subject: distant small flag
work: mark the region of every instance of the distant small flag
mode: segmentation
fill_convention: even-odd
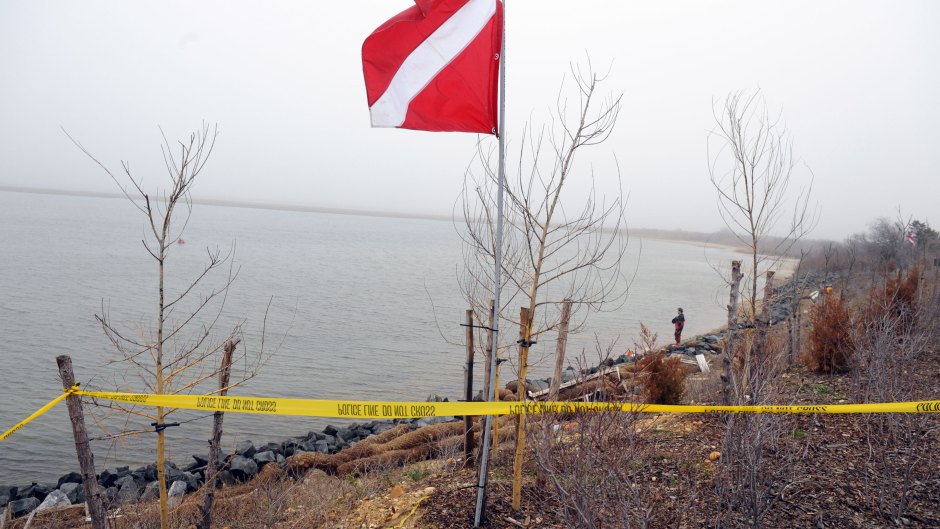
[[[909,229],[907,237],[907,242],[911,244],[912,247],[916,247],[916,235],[914,231]]]

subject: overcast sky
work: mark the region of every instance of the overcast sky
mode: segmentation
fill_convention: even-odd
[[[221,135],[209,166],[193,192],[196,197],[311,206],[450,215],[461,190],[463,172],[474,153],[477,135],[371,129],[361,71],[360,44],[375,27],[412,4],[409,0],[357,0],[342,2],[159,1],[0,1],[0,185],[104,192],[115,191],[114,184],[70,144],[61,125],[112,168],[125,158],[148,185],[161,182],[160,125],[170,138],[182,138],[205,120],[219,124]],[[735,90],[760,88],[774,113],[779,111],[792,134],[796,156],[815,174],[814,196],[821,218],[813,236],[839,239],[864,228],[872,218],[903,213],[939,224],[940,108],[940,2],[924,1],[605,1],[509,0],[507,7],[508,139],[511,145],[525,121],[543,122],[569,64],[590,55],[595,65],[611,71],[605,90],[625,94],[615,135],[580,161],[583,176],[593,163],[601,193],[614,193],[610,169],[616,155],[629,201],[628,222],[634,227],[711,231],[721,227],[707,170],[706,137],[713,125],[712,101]],[[809,175],[801,165],[795,178]]]

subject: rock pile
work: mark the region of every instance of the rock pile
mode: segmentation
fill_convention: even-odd
[[[249,440],[239,442],[233,453],[224,458],[225,466],[216,476],[216,486],[230,486],[251,480],[265,465],[275,463],[283,468],[287,457],[303,452],[336,453],[368,437],[388,430],[400,423],[408,423],[410,430],[454,419],[446,417],[416,419],[400,419],[393,421],[376,421],[340,426],[329,425],[320,432],[312,432],[282,441],[257,445]],[[85,499],[82,475],[76,472],[71,472],[60,477],[57,483],[33,483],[28,486],[0,486],[0,513],[8,504],[14,517],[24,516],[32,511],[83,503]],[[154,499],[159,496],[156,463],[132,469],[127,465],[103,470],[97,477],[105,498],[111,507],[124,503]],[[182,468],[171,462],[164,464],[169,497],[177,497],[197,490],[205,483],[207,460],[204,455],[192,455],[193,461]],[[427,401],[445,402],[449,400],[432,394]]]

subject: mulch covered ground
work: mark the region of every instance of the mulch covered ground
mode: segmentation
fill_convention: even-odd
[[[766,456],[771,462],[768,472],[773,483],[762,525],[767,528],[798,527],[817,528],[940,527],[940,414],[928,417],[920,426],[917,464],[905,488],[903,475],[884,482],[877,443],[870,442],[875,433],[864,415],[802,415],[784,416],[782,443]],[[651,479],[658,475],[662,490],[657,495],[660,527],[715,528],[723,505],[715,489],[714,472],[708,472],[708,454],[720,445],[723,424],[721,415],[665,417],[651,432],[656,438],[656,459],[650,467]],[[532,468],[527,473],[521,512],[514,512],[511,507],[511,458],[508,454],[494,461],[485,528],[566,528],[559,501],[549,486],[536,488]],[[414,527],[449,529],[472,527],[476,490],[473,472],[464,471],[433,480],[437,491],[421,505]],[[782,401],[797,404],[828,404],[845,403],[853,382],[848,376],[818,374],[796,365],[784,377]],[[911,369],[926,394],[940,399],[940,360],[934,357]],[[899,518],[893,515],[882,497],[895,501],[898,490],[908,489],[908,505]],[[748,527],[744,513],[734,513],[730,527]],[[681,477],[687,485],[678,496],[670,488]],[[907,456],[902,450],[890,454],[895,461],[905,461]],[[675,475],[681,468],[693,469],[683,476]]]

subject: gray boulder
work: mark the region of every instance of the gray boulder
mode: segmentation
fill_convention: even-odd
[[[183,480],[185,483],[187,488],[187,492],[194,492],[198,490],[200,485],[201,480],[193,473],[189,472],[183,472]]]
[[[241,456],[234,456],[230,462],[229,469],[233,476],[238,480],[244,482],[249,480],[258,472],[258,466],[254,460]]]
[[[306,437],[305,436],[305,440],[319,440],[324,439],[325,434],[323,433],[310,431]]]
[[[147,484],[143,492],[140,497],[141,501],[147,501],[155,499],[159,497],[159,481],[152,481]]]
[[[373,429],[373,434],[378,434],[394,428],[394,423],[388,422],[383,422],[376,425]]]
[[[254,454],[253,460],[257,463],[259,467],[263,467],[267,463],[275,462],[277,458],[275,452],[269,450]]]
[[[217,479],[217,485],[226,486],[231,486],[236,485],[237,481],[231,472],[227,470],[219,472]]]
[[[83,481],[82,475],[76,472],[71,472],[67,474],[60,477],[57,483],[57,488],[61,488],[64,483],[82,483]]]
[[[345,442],[348,442],[356,438],[354,431],[348,428],[338,428],[335,436]]]
[[[102,496],[108,504],[112,505],[112,506],[118,503],[118,488],[113,486],[103,489]]]
[[[72,504],[67,495],[60,490],[55,490],[50,492],[37,508],[37,511],[41,511],[58,507],[64,507]]]
[[[192,457],[195,460],[182,470],[190,472],[204,468],[207,466],[208,460],[204,457],[197,455],[193,454]]]
[[[246,441],[239,442],[236,447],[235,453],[240,456],[247,458],[251,458],[258,450],[250,440],[244,440]]]
[[[107,469],[102,472],[99,477],[99,482],[105,487],[112,487],[118,479],[131,473],[128,466],[124,466],[111,469]]]
[[[120,478],[114,483],[118,490],[117,497],[120,503],[137,502],[140,498],[140,491],[137,483],[132,476],[128,474],[128,475]]]
[[[0,485],[0,497],[15,498],[18,492],[18,487],[14,486],[4,486]],[[6,505],[6,503],[3,503],[4,508]]]
[[[298,450],[308,452],[317,452],[317,443],[321,442],[325,443],[327,442],[318,440],[315,437],[302,443],[294,450],[295,454]]]
[[[14,501],[10,504],[10,508],[14,517],[19,517],[31,512],[39,506],[41,502],[34,497],[28,497]]]
[[[32,485],[24,489],[20,489],[15,499],[26,499],[30,497],[34,497],[41,501],[44,500],[47,495],[57,488],[56,486],[49,484],[45,484],[33,483]]]
[[[62,484],[58,490],[65,494],[66,496],[72,504],[83,503],[85,500],[84,488],[82,484],[71,482],[67,482]]]
[[[165,467],[165,482],[169,484],[177,481],[184,480],[183,471],[179,470],[175,465],[171,466],[168,463]]]
[[[257,448],[256,452],[273,451],[271,452],[279,453],[282,451],[282,447],[280,443],[269,442],[262,446]]]
[[[174,481],[168,491],[168,506],[170,509],[174,509],[180,505],[187,489],[187,484],[183,481]]]
[[[291,439],[283,442],[281,446],[281,451],[280,453],[287,457],[292,456],[295,452],[301,445],[302,441],[298,442],[297,440]]]
[[[186,481],[174,481],[168,490],[168,496],[183,496],[186,492],[188,488]]]
[[[330,453],[331,444],[326,440],[319,440],[315,442],[313,451],[314,451],[326,454]]]

